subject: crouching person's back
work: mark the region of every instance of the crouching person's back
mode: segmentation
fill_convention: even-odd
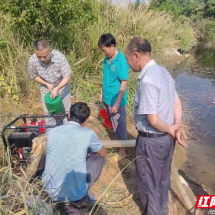
[[[90,113],[90,109],[86,103],[80,102],[72,105],[70,112],[70,120],[68,124],[54,128],[49,132],[47,146],[45,169],[43,175],[43,181],[44,189],[53,200],[57,202],[74,202],[80,206],[83,202],[88,201],[88,191],[94,182],[98,180],[105,162],[106,150],[101,144],[97,136],[93,130],[86,128]],[[69,205],[67,208],[67,213],[71,214],[73,213],[69,213]]]

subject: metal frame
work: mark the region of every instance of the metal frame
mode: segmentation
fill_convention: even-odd
[[[23,116],[23,115],[18,117],[11,122],[3,128],[2,132],[1,133],[2,138],[4,145],[6,151],[7,149],[7,145],[8,147],[7,141],[5,137],[5,131],[9,129],[17,129],[34,128],[53,128],[60,125],[65,117],[68,116],[65,114],[63,115],[44,115],[36,116],[38,115],[34,116]],[[60,116],[60,120],[59,120],[56,125],[52,125],[36,126],[12,126],[14,123],[21,119],[23,119],[24,123],[26,123],[26,119],[29,118],[33,119],[44,118],[50,118],[48,117],[59,118]]]

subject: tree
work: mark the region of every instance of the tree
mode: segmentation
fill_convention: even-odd
[[[211,17],[215,18],[215,0],[210,0],[206,2],[205,11],[205,16],[207,17]]]
[[[152,3],[151,9],[152,8],[158,8],[158,9],[163,11],[170,12],[176,19],[181,16],[187,16],[189,17],[197,15],[198,13],[202,11],[202,3],[203,5],[205,4],[201,1],[203,0],[154,0]]]

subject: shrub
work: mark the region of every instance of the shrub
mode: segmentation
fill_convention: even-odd
[[[55,43],[60,47],[65,50],[71,49],[73,44],[75,35],[77,34],[80,27],[83,29],[88,25],[90,21],[94,20],[97,15],[95,8],[92,4],[96,1],[92,0],[85,1],[79,0],[75,0],[71,1],[67,0],[38,0],[10,0],[6,1],[0,0],[1,10],[6,14],[10,14],[12,18],[12,24],[16,31],[19,32],[23,40],[28,44],[34,40],[42,37],[47,38],[51,41]]]

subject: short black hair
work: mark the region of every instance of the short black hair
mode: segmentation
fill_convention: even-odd
[[[85,122],[90,115],[90,109],[86,103],[82,102],[76,102],[78,103],[73,104],[70,109],[70,117],[69,121],[73,121],[78,123],[81,124]]]
[[[143,54],[147,53],[151,53],[152,47],[151,49],[151,44],[146,39],[139,37],[134,37],[129,43],[127,47],[127,50],[132,53],[134,52],[138,52]]]
[[[98,43],[98,45],[100,48],[104,46],[107,47],[111,47],[111,45],[117,46],[116,45],[116,41],[113,35],[112,35],[108,33],[109,34],[104,34],[100,36]]]

